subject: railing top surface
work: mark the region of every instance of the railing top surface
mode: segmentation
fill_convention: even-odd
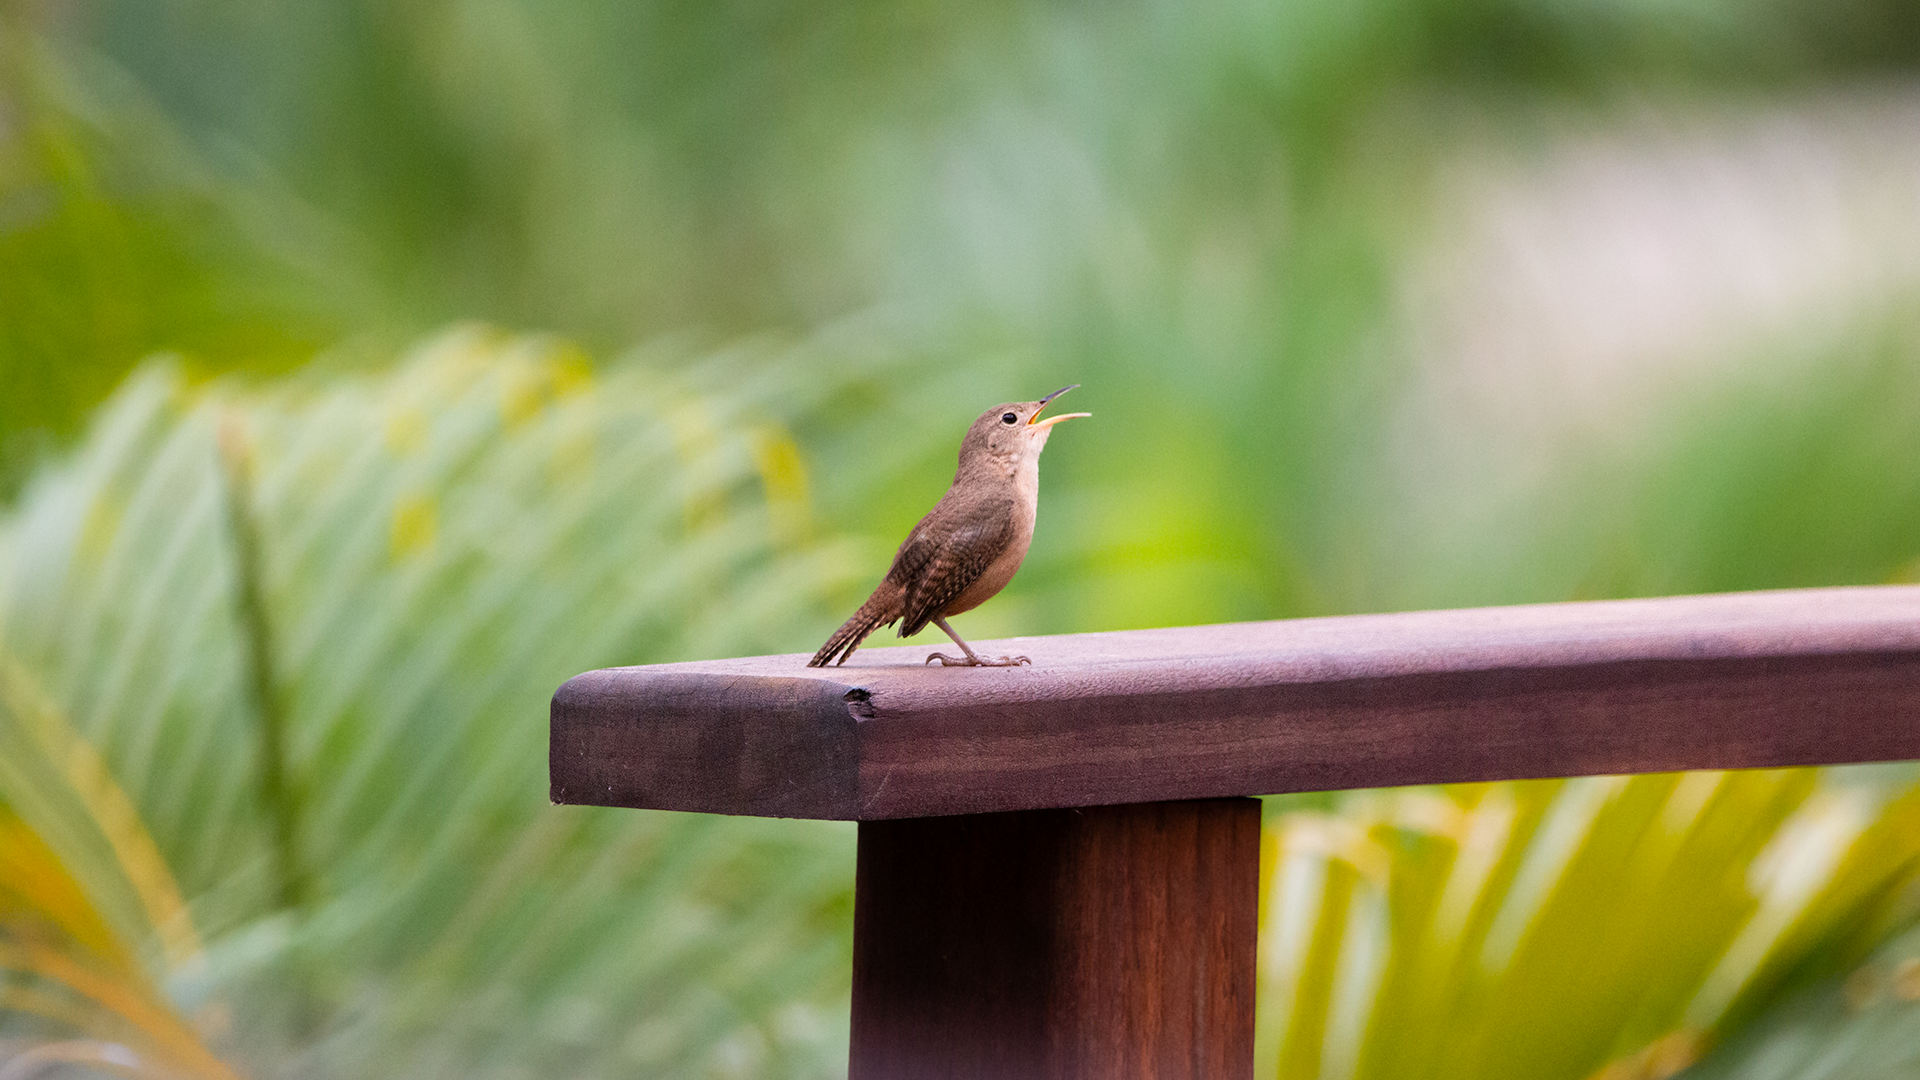
[[[844,668],[807,669],[803,654],[599,670],[573,678],[553,698],[551,761],[554,801],[782,816],[867,819],[1449,781],[1920,758],[1920,586],[1882,586],[1434,611],[1028,638],[975,643],[982,654],[1026,653],[1032,666],[976,669],[924,667],[923,658],[942,643],[860,650]]]

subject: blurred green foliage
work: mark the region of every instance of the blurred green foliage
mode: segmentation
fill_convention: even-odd
[[[1399,475],[1408,458],[1386,458],[1406,366],[1394,334],[1405,262],[1450,224],[1444,172],[1464,154],[1528,153],[1566,127],[1712,100],[1780,101],[1906,70],[1920,55],[1910,5],[1889,0],[1848,4],[1420,2],[968,6],[850,3],[799,12],[741,3],[550,6],[462,0],[407,5],[279,3],[96,3],[6,8],[5,135],[0,147],[0,443],[10,448],[9,486],[145,353],[176,351],[189,371],[284,367],[324,343],[357,342],[334,356],[382,357],[452,319],[558,331],[603,356],[663,333],[803,332],[851,318],[878,324],[927,396],[884,395],[895,470],[821,469],[824,514],[889,537],[927,501],[951,453],[944,430],[984,403],[1081,380],[1101,420],[1050,462],[1052,521],[1002,626],[1049,630],[1822,580],[1882,580],[1894,556],[1806,520],[1780,523],[1823,551],[1818,573],[1781,565],[1734,577],[1673,566],[1643,543],[1639,502],[1718,483],[1723,467],[1680,448],[1648,460],[1584,462],[1629,504],[1586,515],[1564,498],[1519,526],[1513,565],[1422,544],[1435,522],[1395,516],[1401,484],[1452,489]],[[1857,353],[1889,335],[1870,313],[1837,352]],[[1759,493],[1766,508],[1794,504],[1776,485]],[[1912,330],[1893,335],[1910,371]]]
[[[770,649],[854,571],[852,548],[813,532],[787,423],[833,398],[832,385],[796,386],[768,361],[796,353],[739,349],[666,370],[638,357],[592,370],[566,346],[466,330],[446,334],[385,375],[298,377],[255,391],[222,381],[197,389],[165,366],[148,369],[118,393],[75,462],[43,475],[5,533],[0,638],[8,701],[0,795],[96,899],[114,934],[230,1059],[253,1075],[630,1075],[817,1075],[843,1053],[852,833],[847,826],[549,807],[546,800],[544,707],[555,685],[584,666]],[[99,767],[74,773],[73,753],[97,755]]]
[[[1910,768],[1871,768],[1605,777],[1350,794],[1331,812],[1295,812],[1273,823],[1262,932],[1262,1073],[1284,1077],[1665,1076],[1687,1066],[1783,992],[1860,960],[1865,942],[1914,918],[1920,849],[1920,792]]]
[[[0,0],[0,501],[0,962],[1,1038],[57,1061],[217,1075],[206,1048],[255,1074],[831,1075],[844,1051],[848,830],[545,808],[539,774],[542,704],[556,682],[590,665],[816,647],[945,483],[958,431],[983,405],[1075,383],[1094,419],[1052,444],[1042,525],[1022,576],[960,629],[979,637],[1431,606],[1920,579],[1920,279],[1911,141],[1920,16],[1908,0],[1469,0],[766,4]],[[1899,770],[1525,785],[1276,802],[1263,1007],[1263,1069],[1293,1075],[1664,1075],[1730,1036],[1709,1074],[1812,1075],[1810,1061],[1896,1062],[1900,993],[1912,778]],[[1820,869],[1793,904],[1770,893],[1783,850]],[[1702,987],[1737,953],[1754,964],[1707,1009]],[[1440,907],[1467,920],[1432,938]]]
[[[1920,1019],[1920,930],[1912,930],[1888,942],[1851,970],[1836,972],[1778,1001],[1768,1013],[1742,1029],[1723,1051],[1687,1076],[1701,1080],[1740,1077],[1750,1080],[1823,1080],[1842,1077],[1879,1080],[1912,1075],[1920,1065],[1920,1044],[1911,1035]]]

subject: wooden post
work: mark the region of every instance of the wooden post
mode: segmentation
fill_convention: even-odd
[[[1221,799],[867,822],[860,825],[855,921],[851,1080],[1056,1080],[1146,1077],[1252,1080],[1260,808],[1253,799]]]
[[[981,649],[1032,655],[1032,668],[927,669],[922,648],[862,649],[846,667],[810,669],[801,655],[599,670],[569,680],[552,700],[550,766],[554,802],[861,821],[856,911],[852,1065],[854,1078],[1250,1077],[1258,806],[1237,796],[1293,791],[1690,769],[1769,767],[1920,758],[1920,586],[1886,586],[1316,619],[975,643]]]

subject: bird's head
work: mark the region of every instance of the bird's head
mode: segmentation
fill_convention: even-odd
[[[1090,416],[1090,413],[1067,413],[1041,418],[1040,414],[1047,404],[1078,385],[1073,384],[1035,401],[1002,404],[986,411],[971,426],[962,446],[963,462],[971,451],[1008,463],[1037,457],[1047,440],[1053,425],[1067,419]]]

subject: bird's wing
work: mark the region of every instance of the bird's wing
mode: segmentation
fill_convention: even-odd
[[[900,633],[904,638],[920,631],[948,604],[976,580],[1013,539],[1014,527],[1013,501],[1009,498],[1005,506],[981,507],[976,501],[963,521],[944,520],[939,508],[916,526],[900,549],[888,578],[898,581],[906,590]]]

